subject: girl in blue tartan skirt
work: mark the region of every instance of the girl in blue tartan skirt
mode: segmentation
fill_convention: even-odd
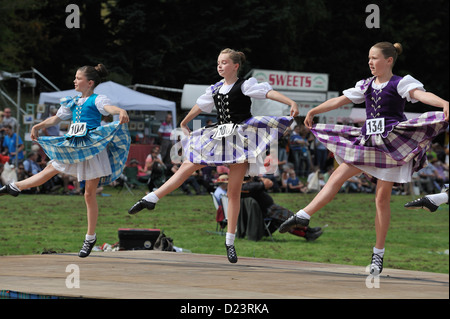
[[[376,241],[373,251],[370,272],[376,275],[382,272],[385,242],[390,220],[390,198],[394,183],[406,183],[411,181],[412,172],[419,170],[426,165],[426,153],[435,137],[446,130],[448,126],[448,102],[433,94],[424,90],[422,83],[409,76],[401,77],[393,74],[392,69],[396,60],[402,49],[400,43],[379,42],[369,50],[369,66],[373,77],[358,82],[355,87],[344,91],[342,96],[328,100],[307,113],[304,123],[311,131],[334,155],[340,165],[332,175],[324,187],[308,205],[280,226],[280,232],[283,233],[296,226],[307,226],[311,216],[332,200],[343,184],[348,179],[363,172],[377,180],[376,193],[376,214],[375,219]],[[314,116],[337,108],[350,102],[366,104],[366,124],[361,128],[340,125],[322,124],[312,125]],[[404,113],[405,100],[412,102],[420,101],[431,106],[442,108],[444,112],[428,112],[415,119],[407,120]]]
[[[79,257],[88,257],[96,241],[95,231],[98,217],[98,208],[96,196],[97,187],[111,183],[121,174],[127,158],[130,144],[130,138],[126,123],[130,122],[127,112],[119,107],[111,105],[111,101],[106,96],[94,94],[94,89],[107,74],[106,68],[100,63],[97,67],[85,66],[77,70],[74,82],[75,90],[81,93],[80,95],[63,99],[57,114],[32,127],[31,132],[31,138],[39,143],[51,160],[45,169],[27,179],[6,185],[0,189],[0,196],[7,194],[14,196],[18,196],[22,190],[42,185],[56,175],[62,173],[77,177],[78,181],[85,181],[85,191],[84,195],[87,209],[87,217],[88,225],[85,240],[79,253]],[[72,123],[68,132],[65,136],[51,137],[39,137],[39,130],[55,125],[64,120],[72,119]],[[119,120],[105,126],[100,126],[102,114],[106,116],[119,114]]]
[[[129,213],[134,214],[145,208],[150,209],[154,208],[158,200],[178,188],[195,171],[207,165],[221,165],[226,164],[230,167],[228,187],[228,193],[229,203],[227,215],[228,223],[225,243],[228,260],[232,263],[237,262],[234,240],[238,216],[240,209],[240,198],[242,182],[245,175],[258,175],[260,167],[264,168],[262,159],[266,154],[266,149],[276,143],[278,139],[292,122],[294,116],[298,115],[298,107],[296,103],[278,92],[274,91],[268,83],[258,83],[254,77],[247,80],[238,78],[238,72],[245,59],[244,53],[230,49],[226,49],[221,51],[217,61],[217,72],[224,79],[208,88],[181,123],[181,127],[187,136],[181,141],[184,161],[176,173],[160,188],[142,198],[130,208]],[[290,117],[271,117],[267,116],[253,117],[250,112],[251,102],[250,98],[271,99],[291,106]],[[215,105],[217,112],[217,121],[215,125],[202,128],[190,132],[187,124],[203,111],[210,113]]]

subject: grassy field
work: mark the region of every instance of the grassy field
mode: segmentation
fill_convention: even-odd
[[[328,225],[323,235],[315,242],[307,242],[302,238],[288,234],[273,233],[274,242],[267,238],[257,242],[241,239],[235,241],[238,256],[261,258],[269,258],[367,266],[375,240],[374,222],[375,206],[373,194],[338,194],[333,201],[320,212],[313,216],[310,227]],[[188,249],[194,253],[213,254],[223,255],[226,263],[224,243],[224,236],[210,233],[216,229],[215,212],[210,195],[187,196],[178,191],[161,200],[153,212],[145,211],[133,216],[128,215],[127,209],[144,194],[137,190],[133,196],[125,191],[119,193],[116,189],[106,188],[104,192],[112,196],[98,198],[100,212],[97,230],[97,246],[106,243],[113,244],[118,242],[118,228],[158,228],[164,230],[165,234],[173,239],[176,246]],[[0,197],[0,255],[40,254],[47,251],[64,252],[78,252],[83,241],[86,228],[86,212],[83,196],[43,195],[22,195],[17,198],[6,196]],[[449,273],[449,221],[448,206],[444,205],[435,213],[422,210],[413,211],[402,208],[405,202],[411,200],[411,196],[392,196],[392,211],[391,227],[387,239],[384,267],[443,273]],[[313,194],[272,194],[276,203],[294,211],[298,210],[311,200]]]

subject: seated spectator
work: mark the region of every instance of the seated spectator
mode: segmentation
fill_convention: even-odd
[[[199,171],[196,171],[192,173],[192,174],[180,187],[186,195],[192,195],[191,191],[189,187],[190,185],[194,190],[196,194],[197,195],[202,195],[206,193],[201,190],[201,187],[197,180],[197,176],[199,175]],[[171,168],[174,173],[179,169],[179,165],[175,165]]]
[[[364,174],[361,174],[359,177],[361,184],[361,192],[366,193],[375,193],[376,185],[372,183],[372,182],[368,176]]]
[[[243,184],[241,196],[243,198],[250,197],[256,200],[263,214],[262,219],[268,217],[273,219],[269,229],[272,233],[277,230],[282,223],[290,217],[294,215],[294,213],[283,207],[274,203],[273,198],[266,191],[272,187],[272,181],[268,179],[259,177],[253,177]],[[303,237],[308,241],[313,241],[322,235],[322,231],[320,227],[310,228],[312,227],[298,227],[289,232],[292,234],[298,236]],[[240,228],[238,223],[238,230]]]
[[[296,175],[295,171],[294,170],[290,170],[289,172],[289,176],[286,182],[287,184],[287,186],[288,192],[305,193],[307,192],[307,188],[299,179]]]
[[[346,182],[345,181],[341,188],[342,192],[349,193],[359,193],[361,188],[361,182],[357,176],[352,176],[354,177],[350,177]]]
[[[425,193],[430,194],[435,193],[433,192],[438,191],[441,189],[438,184],[436,184],[437,179],[438,181],[439,176],[438,172],[434,165],[430,162],[427,166],[421,169],[418,173],[420,180],[421,188]],[[433,155],[427,155],[427,158],[429,161],[433,159]]]
[[[165,182],[166,178],[167,166],[164,164],[160,154],[160,147],[156,144],[152,149],[150,154],[147,156],[145,164],[143,171],[150,172],[150,177],[147,182],[149,191],[153,191],[153,189],[158,188]]]
[[[27,159],[23,161],[23,164],[24,168],[28,175],[28,177],[32,176],[40,172],[41,170],[41,168],[37,161],[38,159],[38,154],[35,152],[31,152],[27,154]]]
[[[217,187],[215,191],[214,190],[214,195],[219,205],[219,207],[222,203],[221,199],[222,195],[226,195],[227,194],[228,182],[228,175],[221,175],[216,181]]]
[[[282,171],[280,178],[281,185],[280,188],[282,192],[288,192],[288,188],[287,181],[289,177],[289,173],[294,167],[295,166],[291,163],[288,163],[284,165],[283,164]]]
[[[140,165],[140,162],[134,158],[130,160],[130,161],[128,164],[129,167],[135,167],[137,168],[137,172],[136,177],[138,182],[143,183],[147,183],[151,175],[151,171],[146,171],[144,167],[145,166]]]

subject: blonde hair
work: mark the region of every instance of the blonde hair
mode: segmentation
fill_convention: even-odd
[[[221,50],[220,54],[228,54],[230,58],[233,62],[235,64],[239,64],[239,66],[238,73],[241,68],[243,64],[246,60],[246,57],[244,53],[240,51],[238,51],[228,48]]]
[[[393,64],[391,65],[394,65],[399,55],[402,54],[403,50],[402,45],[399,43],[395,43],[393,44],[389,42],[377,42],[373,47],[380,49],[385,59],[392,57],[393,59]]]

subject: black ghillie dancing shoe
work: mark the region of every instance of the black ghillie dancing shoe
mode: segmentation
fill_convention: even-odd
[[[227,256],[230,263],[236,263],[238,260],[234,245],[227,245],[225,244],[227,251]]]
[[[156,204],[145,200],[146,199],[141,199],[133,205],[129,210],[128,213],[131,214],[135,214],[144,209],[145,208],[149,209],[147,210],[152,210],[155,208]]]
[[[409,202],[404,205],[405,208],[412,209],[419,209],[423,208],[431,212],[435,212],[438,208],[438,206],[434,204],[426,197],[423,197],[410,202]]]
[[[370,267],[370,274],[373,275],[378,275],[382,272],[383,268],[383,257],[380,256],[380,255],[373,253]]]
[[[6,185],[0,188],[0,196],[7,195],[7,194],[12,196],[17,197],[20,193],[21,192],[12,189],[9,184]]]
[[[304,218],[301,218],[295,215],[293,216],[292,216],[284,222],[282,224],[279,229],[280,234],[281,233],[285,233],[294,228],[299,227],[305,227],[309,225],[309,220]]]
[[[85,240],[81,249],[78,255],[79,257],[84,258],[88,256],[91,252],[97,240],[96,236],[95,239],[92,241]]]

